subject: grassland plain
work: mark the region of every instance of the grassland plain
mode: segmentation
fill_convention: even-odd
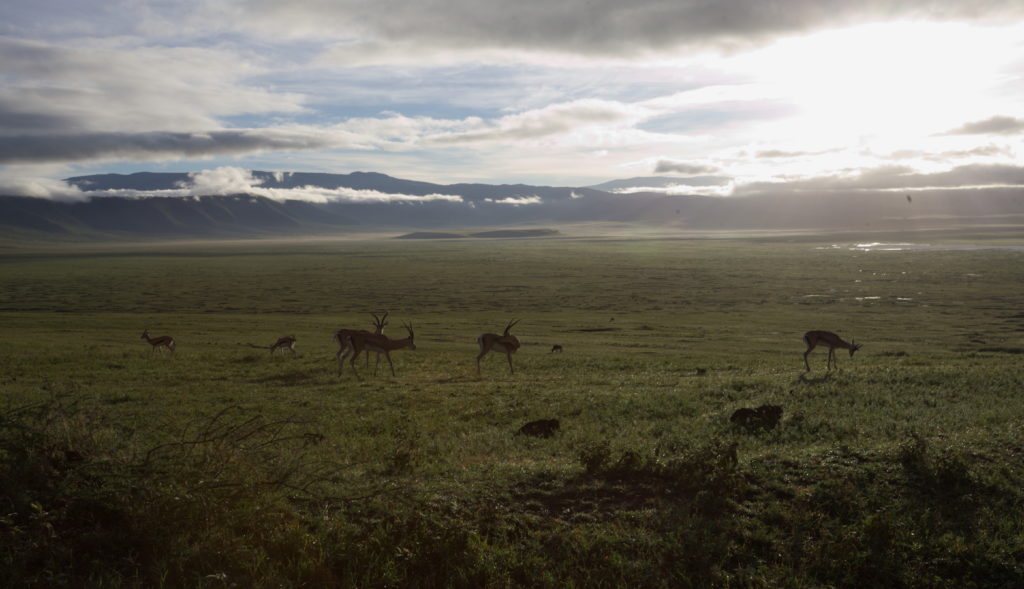
[[[1024,366],[1024,252],[992,250],[861,251],[804,238],[796,241],[749,240],[577,239],[399,242],[385,240],[9,251],[0,256],[0,559],[11,583],[21,586],[684,587],[1024,587]],[[340,327],[371,329],[370,312],[390,311],[389,336],[403,337],[402,320],[414,324],[417,348],[392,353],[397,375],[363,366],[339,376],[331,334]],[[804,375],[801,334],[808,329],[830,329],[865,345],[853,359],[840,349],[838,370],[825,372],[825,350],[816,350]],[[520,318],[514,376],[499,354],[488,355],[476,375],[476,335],[501,329],[511,318]],[[748,432],[728,422],[735,408],[782,404],[785,416],[775,430]],[[562,431],[548,439],[513,435],[523,422],[559,418]],[[153,352],[139,336],[144,329],[178,340],[175,354]],[[266,348],[281,335],[297,336],[299,355],[270,355]]]

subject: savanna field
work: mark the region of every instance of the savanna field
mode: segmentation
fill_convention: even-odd
[[[787,240],[570,239],[402,241],[388,240],[85,247],[0,250],[0,569],[11,587],[1024,587],[1024,251],[1009,249],[861,250],[848,243],[806,238]],[[417,348],[392,351],[396,375],[363,362],[339,376],[332,334],[340,328],[373,329],[372,313],[389,312],[386,336],[406,337],[402,322],[412,323]],[[838,370],[826,371],[826,348],[814,349],[804,372],[802,334],[827,329],[864,346],[854,356],[837,349]],[[477,335],[500,331],[512,319],[521,344],[511,374],[503,354],[487,354],[476,372]],[[743,428],[728,419],[737,408],[782,405],[783,415],[775,428]],[[515,435],[523,423],[558,418],[561,428],[551,438]],[[154,351],[140,335],[174,336],[176,352]],[[297,338],[297,356],[266,348],[283,335]]]

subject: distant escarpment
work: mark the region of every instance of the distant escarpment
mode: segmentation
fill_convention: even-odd
[[[1024,230],[1024,192],[1011,186],[972,191],[969,199],[956,190],[920,190],[909,196],[882,191],[764,193],[725,197],[639,192],[616,194],[592,188],[553,187],[525,185],[441,184],[398,179],[383,174],[358,172],[349,174],[271,173],[254,171],[252,193],[195,196],[190,174],[112,174],[67,178],[66,182],[82,191],[79,200],[64,201],[0,193],[0,239],[7,241],[60,241],[328,236],[362,233],[401,235],[402,239],[493,239],[557,237],[559,228],[596,223],[627,227],[648,226],[689,235],[718,234],[740,235],[759,232],[892,234],[960,228],[1015,236]],[[599,186],[619,190],[628,185],[657,185],[656,179],[641,178]]]
[[[435,232],[415,232],[397,236],[396,239],[449,239],[472,238],[488,238],[492,239],[509,238],[527,238],[552,237],[560,235],[559,231],[552,229],[538,228],[540,229],[509,229],[467,233]]]

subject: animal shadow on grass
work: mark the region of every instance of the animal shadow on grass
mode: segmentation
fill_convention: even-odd
[[[817,377],[809,378],[805,374],[801,374],[797,379],[799,383],[812,385],[815,384],[819,384],[827,382],[832,379],[833,373],[831,372],[827,372],[822,375]]]
[[[731,415],[730,420],[732,423],[740,426],[751,432],[762,430],[770,430],[775,428],[778,424],[783,414],[783,410],[782,406],[765,404],[755,408],[741,408],[737,410]]]
[[[253,382],[260,383],[276,383],[284,385],[295,385],[313,382],[317,380],[316,374],[299,369],[279,373],[264,376],[253,379]]]
[[[517,431],[516,435],[522,435],[547,438],[551,437],[560,430],[560,423],[558,419],[541,419],[526,423]]]
[[[709,517],[723,517],[729,514],[737,498],[748,489],[745,477],[736,473],[736,442],[725,444],[720,441],[704,446],[680,451],[670,458],[641,451],[628,450],[613,452],[606,441],[585,448],[579,456],[585,471],[567,478],[541,473],[513,485],[509,507],[564,521],[590,522],[620,519],[624,512],[670,509],[676,511],[668,506],[685,506],[688,514],[698,512]]]

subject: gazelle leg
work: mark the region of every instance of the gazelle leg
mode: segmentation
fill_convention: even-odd
[[[339,375],[343,375],[343,368],[345,360],[347,357],[349,352],[353,350],[348,345],[337,352],[336,356],[339,366]]]
[[[506,352],[507,359],[511,374],[514,374],[514,370],[512,365],[511,356],[511,352]]]
[[[356,360],[363,350],[357,348],[353,346],[353,353],[349,361],[351,368],[358,378],[359,376],[356,364]]]

